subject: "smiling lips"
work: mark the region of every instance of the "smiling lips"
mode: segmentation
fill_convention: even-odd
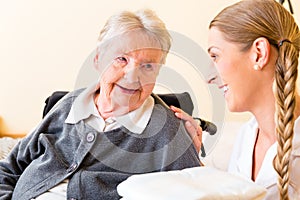
[[[117,84],[115,85],[118,86],[122,91],[123,92],[127,94],[133,94],[139,90],[140,89],[131,89],[123,87]]]
[[[225,94],[228,90],[229,89],[227,85],[223,87],[224,92]]]
[[[221,89],[223,89],[224,94],[225,96],[226,92],[229,90],[229,86],[228,88],[227,84],[223,85],[218,87]]]

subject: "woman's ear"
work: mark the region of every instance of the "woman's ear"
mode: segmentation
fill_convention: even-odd
[[[252,56],[254,64],[254,66],[258,66],[260,68],[258,69],[263,69],[268,63],[270,59],[270,45],[269,41],[266,38],[262,37],[258,37],[253,43],[252,47],[253,51],[252,52]]]

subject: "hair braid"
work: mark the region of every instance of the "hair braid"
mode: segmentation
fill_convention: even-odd
[[[275,104],[276,110],[274,117],[276,121],[275,133],[277,138],[277,154],[273,162],[274,167],[278,174],[278,188],[281,199],[288,200],[288,190],[290,175],[290,157],[292,149],[292,143],[294,132],[294,124],[296,108],[296,88],[297,70],[300,46],[300,34],[299,29],[292,15],[281,5],[277,1],[271,0],[242,0],[222,10],[210,23],[209,28],[216,27],[222,32],[225,39],[230,42],[235,43],[240,45],[240,50],[245,52],[249,50],[257,38],[262,37],[267,38],[270,44],[278,48],[278,57],[276,63],[274,75],[274,95],[276,100]]]
[[[285,200],[289,199],[288,194],[288,188],[290,175],[289,166],[290,156],[292,148],[293,133],[294,121],[294,114],[296,102],[295,103],[297,73],[298,59],[298,52],[292,44],[285,42],[279,48],[279,54],[276,65],[275,74],[275,87],[276,109],[275,119],[276,121],[276,135],[278,144],[277,147],[277,154],[275,158],[273,163],[274,167],[278,174],[278,185],[280,196],[280,198]]]

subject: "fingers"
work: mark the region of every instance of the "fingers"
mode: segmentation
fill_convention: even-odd
[[[179,108],[178,108],[174,106],[170,106],[171,109],[174,113],[176,117],[180,119],[185,121],[189,121],[192,125],[193,126],[194,126],[196,130],[198,126],[199,129],[200,128],[197,121],[193,119],[193,117],[188,114]]]
[[[202,139],[202,131],[201,127],[197,125],[198,126],[194,126],[189,122],[191,121],[186,121],[185,123],[185,127],[188,133],[192,139],[194,145],[198,153],[199,153],[201,149]]]
[[[180,119],[185,121],[185,127],[192,140],[197,151],[199,153],[201,149],[202,139],[202,129],[199,125],[196,120],[193,119],[193,117],[186,113],[182,110],[181,109],[174,106],[170,106],[170,109],[174,112],[176,117]]]

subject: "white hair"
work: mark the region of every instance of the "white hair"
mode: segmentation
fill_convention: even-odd
[[[171,46],[171,37],[165,26],[164,22],[151,10],[146,9],[144,10],[140,10],[136,12],[123,11],[114,15],[110,17],[104,26],[100,33],[98,40],[98,47],[99,47],[113,38],[133,31],[142,31],[148,38],[154,42],[159,44],[161,49],[164,53],[163,57],[162,62],[165,63],[166,57],[169,50]]]

